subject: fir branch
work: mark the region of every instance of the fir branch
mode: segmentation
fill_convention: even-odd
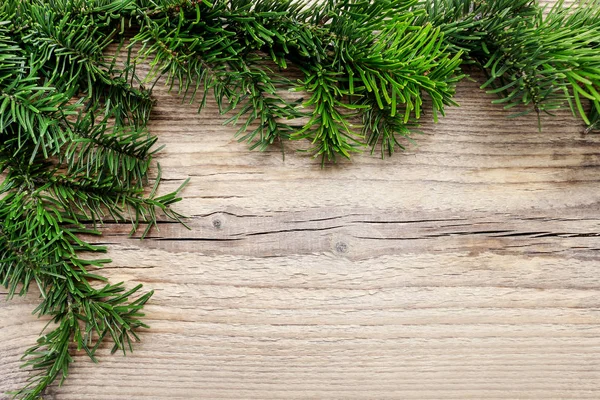
[[[312,114],[309,120],[302,129],[293,134],[293,139],[310,139],[315,146],[311,149],[316,155],[322,157],[322,162],[335,160],[336,154],[340,154],[349,159],[351,152],[357,152],[362,145],[361,138],[350,118],[355,115],[352,111],[364,108],[366,106],[348,104],[342,101],[343,97],[350,94],[347,90],[340,88],[339,81],[341,73],[334,73],[319,67],[316,71],[306,71],[307,79],[302,82],[302,89],[312,95],[303,105],[307,107],[312,107]],[[339,110],[345,108],[351,112],[344,114]]]
[[[52,288],[54,292],[63,294],[60,308],[55,306],[53,322],[58,325],[55,329],[41,337],[36,345],[27,350],[23,358],[26,360],[24,366],[31,367],[34,372],[26,386],[14,394],[19,398],[33,400],[38,398],[49,384],[59,377],[61,384],[67,376],[69,367],[73,360],[70,354],[69,346],[73,341],[79,350],[84,350],[92,360],[96,363],[95,353],[106,337],[110,336],[114,344],[112,352],[132,350],[132,342],[140,340],[134,330],[149,327],[138,319],[144,316],[140,311],[152,295],[152,291],[130,302],[130,297],[140,290],[140,285],[126,292],[121,282],[115,285],[108,285],[98,290],[82,287],[80,291],[82,295],[70,295],[72,291],[65,282]],[[76,282],[71,282],[72,287],[79,284]]]
[[[18,148],[31,144],[31,161],[40,151],[47,158],[58,153],[67,140],[67,134],[64,129],[66,118],[74,114],[76,106],[67,104],[70,98],[67,94],[56,91],[54,87],[45,85],[40,86],[36,70],[32,70],[25,78],[15,77],[10,84],[0,89],[0,134],[10,131],[10,137],[6,139],[18,142]]]
[[[62,14],[50,11],[45,8],[32,6],[28,10],[32,15],[31,27],[28,34],[22,37],[24,45],[28,47],[30,51],[38,56],[38,63],[44,67],[43,71],[50,78],[60,77],[56,85],[64,87],[71,87],[76,83],[80,82],[87,86],[87,90],[91,93],[95,82],[100,80],[109,81],[106,72],[108,65],[103,54],[107,47],[112,41],[111,34],[101,34],[99,26],[88,29],[74,29],[72,16],[70,13]],[[77,22],[83,28],[92,22],[85,17]]]
[[[5,195],[0,202],[0,282],[9,289],[9,297],[16,293],[17,287],[21,286],[20,295],[25,294],[31,282],[35,280],[44,299],[35,311],[40,315],[52,315],[59,328],[42,337],[38,344],[26,352],[27,365],[40,373],[32,376],[30,384],[15,394],[20,398],[36,399],[50,383],[60,375],[64,380],[71,360],[68,343],[74,341],[92,357],[97,348],[107,335],[113,339],[114,350],[130,348],[132,338],[137,339],[134,329],[147,326],[137,319],[142,316],[139,311],[152,294],[147,294],[132,302],[126,304],[127,298],[139,290],[139,286],[123,294],[122,284],[105,286],[102,290],[93,289],[88,281],[104,279],[87,271],[88,266],[100,267],[110,260],[82,260],[76,254],[82,251],[105,251],[102,247],[93,246],[78,238],[78,233],[96,233],[86,228],[75,210],[80,210],[84,216],[94,217],[101,213],[101,207],[105,207],[114,215],[120,201],[128,206],[135,229],[140,222],[156,224],[156,207],[175,219],[180,216],[168,209],[170,205],[180,199],[173,194],[157,197],[155,191],[145,198],[141,189],[125,188],[111,191],[95,182],[84,184],[77,178],[56,173],[54,165],[38,161],[32,165],[23,160],[4,157],[3,168],[8,168],[8,174],[0,189]],[[78,326],[81,321],[86,327],[82,332]],[[94,337],[98,338],[95,345],[90,345]]]
[[[315,142],[314,152],[328,160],[334,160],[337,153],[347,157],[362,146],[362,140],[352,126],[351,113],[340,113],[338,107],[356,110],[363,108],[342,98],[344,94],[353,94],[353,82],[348,86],[346,75],[356,73],[356,86],[367,91],[375,90],[375,96],[383,96],[396,107],[396,100],[406,105],[407,117],[413,112],[420,118],[421,91],[427,92],[434,100],[434,117],[448,104],[455,84],[461,76],[453,76],[460,61],[458,56],[451,60],[436,41],[439,33],[429,27],[419,28],[413,25],[416,13],[409,11],[416,1],[387,1],[373,4],[348,0],[317,5],[291,1],[276,4],[270,0],[256,2],[242,1],[229,2],[217,1],[209,5],[197,2],[180,2],[164,4],[164,13],[141,14],[145,28],[134,39],[134,43],[142,43],[142,57],[154,56],[151,77],[166,73],[171,87],[177,80],[180,92],[192,91],[192,99],[199,87],[203,86],[203,105],[209,90],[213,90],[221,112],[227,112],[239,106],[244,110],[228,120],[236,123],[242,114],[256,115],[244,123],[238,132],[241,137],[252,140],[257,134],[257,129],[246,135],[241,135],[260,114],[262,121],[270,121],[271,130],[289,131],[289,125],[281,125],[277,121],[301,116],[291,108],[284,107],[265,106],[263,90],[256,86],[258,81],[273,96],[273,89],[267,86],[269,80],[250,71],[246,58],[255,56],[253,51],[267,53],[280,68],[287,68],[287,60],[304,66],[305,82],[289,88],[313,91],[308,85],[322,70],[332,84],[334,75],[343,79],[333,85],[320,80],[320,88],[305,105],[315,105],[317,113],[328,109],[326,116],[315,115],[304,128],[292,135],[293,139],[308,138]],[[271,132],[255,146],[264,149],[281,133]],[[405,66],[403,79],[399,81],[389,73],[401,65]],[[421,47],[422,54],[410,54],[412,46]],[[439,82],[427,77],[436,68]],[[333,104],[318,106],[329,97],[336,100]],[[386,87],[395,81],[402,92]],[[407,56],[414,61],[410,64],[397,61]],[[320,118],[335,121],[331,126],[326,122],[321,125]],[[346,71],[346,61],[353,65],[354,70]],[[381,74],[381,67],[386,71],[380,81],[374,82]],[[330,93],[322,97],[320,90]],[[403,47],[407,52],[396,54]],[[222,35],[215,41],[215,33]],[[194,19],[194,13],[203,17]],[[251,109],[260,110],[252,114]]]
[[[462,0],[446,0],[440,4],[426,0],[419,4],[430,13],[429,20],[439,26],[456,48],[465,48],[467,59],[472,60],[485,71],[489,79],[481,87],[501,97],[495,103],[503,105],[506,110],[521,106],[527,107],[513,116],[522,115],[534,111],[538,114],[538,121],[542,112],[550,114],[554,110],[568,106],[589,126],[593,125],[583,105],[584,101],[590,101],[593,109],[600,108],[600,98],[598,89],[600,66],[597,54],[600,31],[600,3],[596,0],[584,0],[565,8],[563,0],[557,2],[545,15],[542,8],[532,0],[481,2]]]
[[[60,161],[66,165],[68,174],[76,175],[83,171],[86,177],[96,177],[101,181],[107,177],[113,177],[116,184],[127,184],[133,187],[141,187],[146,181],[147,174],[150,167],[153,155],[158,152],[161,148],[154,148],[157,138],[149,134],[145,128],[117,125],[110,127],[109,117],[105,117],[97,123],[95,113],[89,112],[85,114],[80,114],[80,118],[73,124],[72,135],[68,145],[64,146]]]
[[[362,132],[366,139],[366,143],[371,147],[371,154],[375,153],[377,146],[379,146],[382,160],[387,155],[392,156],[397,148],[404,150],[406,145],[399,140],[402,138],[411,141],[411,136],[417,132],[418,124],[413,120],[405,121],[404,117],[405,113],[392,110],[392,106],[385,106],[382,110],[373,98],[366,97],[361,101],[369,105],[362,117],[363,128]]]
[[[236,134],[240,142],[245,141],[252,144],[250,149],[258,148],[264,150],[277,141],[283,146],[283,141],[289,139],[294,129],[287,121],[299,118],[304,115],[297,109],[301,101],[289,102],[280,97],[278,86],[283,88],[291,86],[291,81],[279,75],[266,66],[258,64],[258,60],[249,57],[244,64],[245,73],[240,73],[239,88],[240,96],[239,101],[241,105],[235,114],[224,123],[238,124],[240,120],[245,117],[245,121],[239,128]],[[247,132],[255,122],[257,126],[252,130]]]

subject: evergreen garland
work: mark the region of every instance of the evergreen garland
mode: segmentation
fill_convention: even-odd
[[[82,235],[99,235],[98,224],[109,221],[132,223],[132,232],[144,225],[143,237],[162,214],[181,222],[181,216],[170,208],[180,199],[177,192],[159,196],[160,170],[150,193],[145,190],[157,140],[147,129],[153,103],[150,88],[164,75],[170,88],[203,107],[210,95],[231,124],[236,125],[238,139],[259,150],[290,140],[309,139],[312,153],[326,163],[369,147],[390,156],[417,127],[423,114],[430,112],[435,121],[453,101],[456,83],[462,79],[461,65],[472,64],[483,70],[489,78],[482,87],[499,96],[495,102],[520,114],[535,112],[539,115],[567,106],[586,123],[588,133],[600,125],[600,1],[586,0],[567,8],[562,1],[546,11],[533,0],[327,0],[323,1],[285,0],[7,0],[0,7],[0,171],[6,175],[0,186],[0,283],[8,289],[8,297],[26,294],[31,284],[38,286],[42,298],[34,314],[51,317],[48,330],[24,356],[25,364],[34,370],[28,385],[14,394],[17,399],[38,399],[52,382],[65,379],[72,360],[68,345],[73,343],[95,361],[95,352],[107,338],[113,339],[113,351],[130,351],[138,328],[144,327],[141,310],[153,293],[141,294],[141,284],[128,291],[123,283],[111,284],[94,272],[110,260],[80,258],[80,252],[104,252],[105,248],[88,243]],[[135,68],[141,60],[152,66],[149,75],[142,80]],[[291,65],[299,69],[301,78],[294,81],[286,71]],[[117,45],[117,54],[127,55],[121,64],[108,46]]]

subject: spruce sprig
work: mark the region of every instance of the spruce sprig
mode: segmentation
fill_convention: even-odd
[[[440,2],[429,0],[422,0],[418,6],[428,11],[429,18],[424,18],[421,23],[432,22],[441,29],[453,49],[465,51],[465,60],[479,66],[489,78],[481,87],[500,97],[494,103],[502,105],[507,110],[517,109],[513,117],[536,112],[541,130],[541,113],[551,114],[556,109],[568,107],[588,125],[588,132],[595,129],[598,123],[600,71],[599,41],[600,33],[600,2],[596,0],[582,0],[566,7],[563,0],[558,1],[549,9],[542,8],[533,0],[508,1],[444,0]]]
[[[179,200],[177,192],[158,196],[155,187],[149,195],[145,190],[156,140],[146,129],[152,103],[149,93],[140,85],[131,61],[119,69],[114,57],[107,54],[107,45],[120,41],[118,26],[122,21],[107,14],[124,10],[113,2],[97,2],[93,8],[81,2],[55,1],[9,1],[0,6],[0,146],[0,173],[6,173],[0,188],[0,283],[8,289],[8,298],[26,294],[33,283],[39,289],[41,300],[34,314],[50,317],[48,326],[36,345],[25,352],[25,365],[33,370],[28,384],[14,394],[17,398],[36,399],[42,396],[47,386],[57,379],[64,380],[72,361],[71,344],[84,351],[94,360],[97,349],[110,337],[114,350],[126,351],[138,337],[135,331],[146,326],[141,320],[141,310],[153,293],[142,293],[139,285],[127,291],[123,283],[111,284],[95,272],[110,260],[89,260],[79,257],[81,252],[104,252],[106,248],[89,244],[82,235],[100,235],[97,225],[105,221],[130,222],[134,230],[144,223],[147,230],[157,222],[159,213],[178,220],[181,216],[169,208]]]
[[[338,154],[347,158],[365,145],[358,118],[374,106],[382,110],[389,108],[392,118],[396,109],[404,109],[406,123],[411,113],[416,121],[420,118],[424,94],[432,97],[434,117],[450,104],[456,82],[459,78],[460,55],[451,55],[441,40],[440,31],[430,25],[420,26],[417,22],[423,11],[413,11],[416,0],[389,0],[374,2],[350,0],[305,3],[291,0],[231,1],[218,0],[211,3],[204,1],[184,1],[142,2],[146,9],[139,9],[140,32],[134,37],[131,46],[139,45],[141,58],[150,60],[151,67],[150,80],[165,74],[171,88],[178,84],[178,92],[189,96],[191,101],[201,91],[201,108],[209,93],[213,93],[221,112],[227,113],[234,109],[246,110],[228,121],[242,123],[238,134],[240,140],[253,141],[259,138],[253,146],[264,149],[270,144],[283,139],[309,139],[313,144],[311,152],[325,160],[335,160]],[[296,82],[284,79],[264,62],[253,62],[268,57],[282,72],[291,64],[299,65],[304,77]],[[285,91],[308,93],[308,100],[283,101],[278,92]],[[281,121],[293,121],[304,115],[309,120],[292,134],[292,125]],[[261,125],[247,134],[242,134],[257,122]],[[365,101],[365,97],[374,97],[375,103]]]

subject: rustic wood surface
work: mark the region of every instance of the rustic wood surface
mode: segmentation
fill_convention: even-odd
[[[101,352],[97,366],[79,352],[65,386],[51,388],[46,399],[408,399],[600,399],[600,135],[584,135],[580,123],[564,111],[557,118],[545,117],[541,134],[532,116],[511,120],[478,89],[482,79],[474,74],[475,82],[461,82],[458,93],[459,108],[452,108],[438,126],[427,122],[414,147],[385,161],[367,154],[322,170],[318,161],[292,151],[300,145],[288,145],[285,161],[276,147],[267,153],[252,152],[233,139],[234,128],[223,126],[213,104],[200,114],[160,87],[155,92],[158,102],[150,129],[166,147],[157,157],[163,168],[163,191],[174,189],[190,176],[191,180],[177,209],[188,216],[191,230],[166,222],[145,241],[127,237],[129,227],[106,225],[101,242],[109,244],[112,264],[101,272],[112,281],[141,282],[157,292],[146,309],[150,328],[130,356],[110,356],[108,344]],[[6,290],[0,290],[0,393],[23,386],[29,372],[19,369],[22,352],[34,343],[45,322],[30,315],[37,302],[37,293],[5,303]]]

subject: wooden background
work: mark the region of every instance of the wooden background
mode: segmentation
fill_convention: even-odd
[[[106,226],[102,243],[109,244],[112,264],[101,272],[112,281],[141,282],[157,292],[146,309],[151,330],[145,331],[132,356],[110,356],[108,344],[101,352],[98,366],[79,353],[64,387],[51,387],[46,400],[173,399],[600,399],[600,135],[582,135],[583,127],[566,112],[544,120],[541,134],[532,116],[511,120],[478,89],[482,78],[474,74],[477,82],[461,82],[458,93],[459,108],[452,108],[438,126],[427,122],[414,147],[385,161],[366,154],[322,170],[318,162],[289,148],[284,162],[277,148],[265,153],[251,152],[233,139],[234,128],[224,126],[213,105],[200,114],[160,87],[155,92],[158,101],[151,129],[167,147],[158,156],[165,177],[163,191],[174,189],[187,177],[192,179],[177,210],[190,216],[191,230],[166,222],[145,241],[127,237],[128,226]],[[34,343],[45,322],[29,315],[37,303],[37,293],[5,303],[6,290],[0,290],[0,393],[23,386],[29,372],[19,369],[22,352]]]

